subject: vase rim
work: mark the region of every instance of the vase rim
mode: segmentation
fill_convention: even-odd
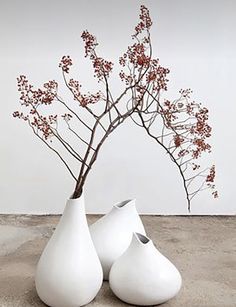
[[[113,207],[117,209],[121,210],[128,205],[132,204],[135,205],[135,203],[136,199],[128,199],[123,201],[122,201],[115,204]]]
[[[136,232],[133,233],[133,234],[136,240],[142,245],[146,245],[150,243],[151,242],[153,241],[147,236],[143,234]]]
[[[74,203],[78,202],[79,201],[84,201],[84,194],[82,191],[82,194],[77,198],[72,198],[73,193],[67,200],[67,202]]]

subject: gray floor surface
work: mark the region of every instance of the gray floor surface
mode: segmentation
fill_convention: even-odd
[[[183,278],[183,288],[177,297],[162,305],[164,307],[236,307],[236,217],[177,217],[143,216],[142,218],[148,234],[153,240],[158,249],[172,261],[179,269]],[[39,300],[34,287],[34,276],[36,264],[43,249],[58,221],[59,216],[26,216],[0,215],[0,307],[9,307],[47,306]],[[112,293],[107,282],[105,282],[96,299],[87,306],[129,306],[115,297]],[[88,216],[89,223],[94,222],[99,216]]]

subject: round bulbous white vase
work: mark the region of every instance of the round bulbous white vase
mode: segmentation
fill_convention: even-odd
[[[102,268],[91,238],[86,218],[83,194],[80,198],[68,200],[62,216],[51,238],[47,244],[41,256],[37,266],[35,281],[37,293],[43,302],[52,307],[75,307],[82,306],[93,300],[101,287],[103,278]]]
[[[181,275],[175,266],[164,256],[156,249],[152,241],[147,237],[136,232],[129,247],[126,251],[113,265],[110,272],[109,281],[111,289],[116,296],[124,302],[138,306],[148,306],[160,304],[165,302],[177,295],[181,287],[182,281]]]
[[[135,204],[135,200],[125,200],[113,206],[112,210],[107,214],[90,226],[90,233],[96,249],[98,255],[102,265],[103,271],[104,280],[108,280],[109,276],[110,269],[115,260],[123,254],[128,247],[132,239],[133,232],[137,232],[145,234],[145,230],[141,220],[137,212]]]

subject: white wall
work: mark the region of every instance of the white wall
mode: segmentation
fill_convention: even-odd
[[[204,103],[210,110],[210,121],[213,128],[213,153],[207,157],[210,164],[216,163],[217,169],[217,184],[220,196],[219,200],[213,200],[209,192],[203,193],[194,200],[192,206],[192,214],[235,214],[236,208],[234,191],[235,187],[235,118],[236,110],[235,93],[236,1],[232,0],[194,0],[112,1],[72,1],[0,0],[0,76],[1,98],[0,131],[0,213],[58,213],[62,211],[66,199],[73,190],[73,183],[60,161],[33,136],[29,128],[22,122],[12,119],[11,113],[19,108],[16,78],[19,74],[26,74],[34,85],[40,86],[44,81],[52,79],[61,80],[60,71],[57,67],[62,54],[70,54],[75,61],[79,76],[88,89],[93,87],[89,62],[83,59],[83,47],[80,37],[82,30],[86,29],[95,34],[100,42],[101,54],[114,61],[125,50],[137,20],[139,5],[144,4],[149,7],[154,24],[152,30],[154,53],[161,59],[161,63],[171,69],[169,91],[171,96],[181,88],[191,87],[194,91],[194,98]],[[187,207],[184,193],[179,175],[173,164],[159,147],[146,137],[143,131],[128,123],[116,131],[106,143],[88,180],[86,190],[87,212],[107,212],[113,203],[126,198],[136,197],[139,212],[154,214],[187,214]]]

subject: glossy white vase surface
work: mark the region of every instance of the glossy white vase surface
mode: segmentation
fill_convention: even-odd
[[[38,295],[43,302],[52,307],[75,307],[82,306],[92,301],[98,292],[102,284],[103,275],[101,265],[91,238],[86,218],[84,204],[84,198],[82,194],[81,198],[68,200],[62,216],[51,238],[45,248],[41,256],[37,266],[35,282]]]
[[[181,287],[182,281],[180,273],[174,265],[164,256],[158,251],[151,240],[147,237],[141,234],[135,233],[129,247],[126,251],[113,265],[110,272],[109,281],[111,289],[116,296],[124,302],[138,306],[148,306],[160,304],[165,302],[177,295]]]
[[[115,260],[123,254],[130,244],[134,232],[145,234],[145,230],[141,220],[137,212],[135,204],[135,200],[125,200],[113,206],[112,210],[107,214],[90,226],[90,232],[97,252],[102,265],[103,270],[104,280],[108,280],[109,276],[110,269]]]

